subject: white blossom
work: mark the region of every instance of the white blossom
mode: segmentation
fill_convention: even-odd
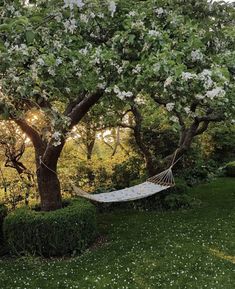
[[[186,113],[187,114],[191,113],[190,112],[190,108],[189,107],[185,107],[184,110]]]
[[[196,94],[195,97],[196,99],[201,100],[205,98],[205,95],[200,94]]]
[[[113,17],[115,12],[116,12],[116,5],[115,1],[110,1],[109,4],[108,9],[111,13],[112,18]]]
[[[205,69],[199,74],[198,78],[204,82],[203,85],[205,89],[208,89],[212,87],[214,83],[212,79],[211,78],[212,73],[211,70]]]
[[[72,33],[72,35],[77,27],[76,22],[76,20],[74,19],[68,19],[70,20],[66,20],[64,23],[65,31],[68,32]]]
[[[62,136],[60,132],[57,131],[53,133],[51,137],[52,137],[53,141],[53,146],[55,146],[55,147],[60,145],[61,143],[61,136]]]
[[[56,60],[56,64],[57,66],[61,64],[62,64],[62,60],[59,56]]]
[[[53,67],[49,67],[48,69],[48,73],[53,76],[55,76],[56,72],[55,74],[55,71]]]
[[[183,72],[181,76],[182,76],[182,79],[187,81],[188,80],[195,78],[196,75],[189,72]]]
[[[136,14],[136,12],[135,11],[131,11],[127,14],[130,16],[135,16]]]
[[[134,101],[138,104],[145,104],[146,102],[143,96],[138,95],[135,99]]]
[[[164,10],[161,6],[160,8],[155,9],[155,11],[158,16],[162,16],[164,14]]]
[[[166,87],[170,85],[171,85],[171,84],[173,80],[171,76],[170,76],[165,80],[164,85],[164,87]]]
[[[39,58],[38,60],[37,58],[37,62],[40,66],[44,66],[45,65],[45,61],[41,58]]]
[[[171,115],[170,120],[174,122],[178,122],[178,118],[176,116],[172,116]]]
[[[216,97],[221,97],[225,96],[225,92],[226,93],[223,88],[219,87],[217,87],[209,91],[207,91],[206,96],[211,99],[214,99]]]
[[[153,30],[149,30],[148,33],[150,36],[159,37],[161,34],[159,31]]]
[[[137,74],[141,72],[141,65],[139,64],[138,63],[134,69],[133,67],[132,73]]]
[[[84,5],[83,0],[64,0],[64,6],[65,8],[68,7],[72,10],[73,10],[75,5],[80,8],[82,8]]]
[[[88,18],[86,14],[81,14],[80,17],[81,21],[85,23],[88,23]]]
[[[173,110],[175,106],[175,103],[171,102],[166,104],[166,108],[169,112]]]
[[[193,62],[200,61],[204,60],[203,59],[203,54],[202,53],[199,49],[197,50],[193,50],[191,53],[191,58]]]
[[[121,98],[119,99],[124,100],[125,98],[129,98],[133,96],[133,93],[130,91],[121,91],[117,85],[115,85],[113,89],[114,93],[116,93],[118,98]]]

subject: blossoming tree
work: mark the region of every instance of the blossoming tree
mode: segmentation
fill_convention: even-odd
[[[145,1],[142,6],[137,6],[130,11],[125,22],[126,29],[116,34],[116,47],[125,53],[128,62],[121,67],[124,71],[126,80],[115,87],[115,91],[120,98],[129,100],[131,109],[138,123],[140,129],[141,116],[138,112],[138,101],[143,102],[146,96],[150,96],[158,106],[162,106],[168,113],[173,126],[180,127],[179,143],[177,148],[177,155],[179,156],[186,152],[190,147],[194,137],[201,134],[208,129],[210,122],[219,122],[234,117],[235,89],[234,83],[235,41],[234,17],[235,13],[233,6],[203,1],[162,1],[161,6],[155,6],[152,0],[147,6]],[[150,154],[147,148],[138,135],[137,142],[146,160],[149,172],[154,172]],[[167,162],[172,159],[172,154],[166,158]],[[132,93],[123,92],[124,88]]]
[[[37,1],[37,5],[26,1],[17,1],[11,2],[5,1],[1,6],[1,40],[0,44],[1,54],[1,95],[0,104],[1,114],[3,118],[14,120],[33,143],[35,150],[38,183],[38,187],[41,199],[42,210],[53,210],[61,207],[61,200],[60,183],[56,172],[58,159],[69,133],[88,111],[104,94],[104,88],[111,83],[115,73],[111,77],[112,69],[112,58],[115,57],[108,42],[119,25],[117,21],[109,29],[108,24],[114,12],[113,2],[107,2],[100,6],[95,1],[91,1],[85,6],[82,1]],[[34,111],[38,122],[32,123],[27,115]]]

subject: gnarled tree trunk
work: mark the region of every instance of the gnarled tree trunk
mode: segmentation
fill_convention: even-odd
[[[46,167],[44,166],[40,166],[42,167],[38,169],[37,174],[38,188],[40,196],[41,204],[41,210],[45,211],[49,211],[58,209],[62,207],[62,202],[61,191],[60,182],[58,178],[56,173],[51,171]]]
[[[103,95],[103,90],[98,90],[93,93],[88,94],[83,97],[78,97],[76,101],[69,103],[63,114],[71,120],[70,126],[64,129],[61,128],[60,135],[61,133],[60,144],[56,146],[54,145],[55,139],[52,139],[45,141],[37,129],[31,126],[25,119],[12,117],[15,122],[30,139],[32,141],[35,151],[35,156],[37,172],[37,179],[39,192],[41,203],[41,209],[44,211],[49,211],[59,209],[62,205],[61,188],[57,173],[57,163],[66,140],[66,135],[82,119],[92,106],[96,104]]]

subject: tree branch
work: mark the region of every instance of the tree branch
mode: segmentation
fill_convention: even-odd
[[[25,121],[26,120],[20,119],[13,119],[13,120],[21,129],[30,139],[35,147],[41,147],[43,146],[43,142],[38,132]]]
[[[96,104],[103,95],[103,90],[99,90],[94,93],[90,94],[86,96],[77,104],[72,108],[70,108],[70,112],[66,115],[71,119],[71,123],[70,128],[71,128],[79,122],[94,104]]]

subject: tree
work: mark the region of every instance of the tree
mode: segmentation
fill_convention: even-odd
[[[138,99],[145,102],[145,97],[151,97],[158,106],[162,106],[167,112],[172,125],[179,130],[179,143],[175,151],[163,161],[170,163],[176,152],[178,157],[188,151],[194,138],[207,130],[211,122],[220,122],[234,117],[235,100],[234,96],[235,88],[234,84],[235,38],[234,20],[235,12],[233,7],[224,3],[211,3],[203,1],[161,1],[156,5],[154,1],[144,1],[143,6],[136,6],[129,14],[125,23],[125,30],[118,34],[116,44],[118,50],[124,51],[127,62],[123,68],[125,72],[125,80],[115,87],[116,94],[123,99],[128,99],[132,103]],[[151,161],[151,157],[138,138],[136,140],[145,156]],[[137,121],[142,119],[139,114]],[[127,96],[126,90],[131,92]]]
[[[105,15],[104,8],[91,1],[89,5],[81,11],[83,5],[82,0],[72,4],[68,1],[63,2],[53,1],[37,1],[38,4],[26,5],[20,1],[15,1],[11,4],[4,2],[1,6],[1,51],[1,100],[0,105],[1,113],[4,118],[13,120],[31,140],[35,149],[35,155],[37,171],[38,188],[40,194],[42,210],[53,210],[61,207],[61,199],[60,184],[57,174],[57,162],[66,140],[67,135],[72,129],[100,99],[104,94],[104,89],[112,79],[105,75],[105,66],[107,66],[106,73],[110,74],[113,54],[107,42],[113,33],[113,26],[108,29],[107,22],[111,17],[110,13],[116,8],[109,5]],[[36,124],[32,125],[26,115],[35,108],[40,115],[40,125]],[[104,71],[101,75],[102,68]]]

